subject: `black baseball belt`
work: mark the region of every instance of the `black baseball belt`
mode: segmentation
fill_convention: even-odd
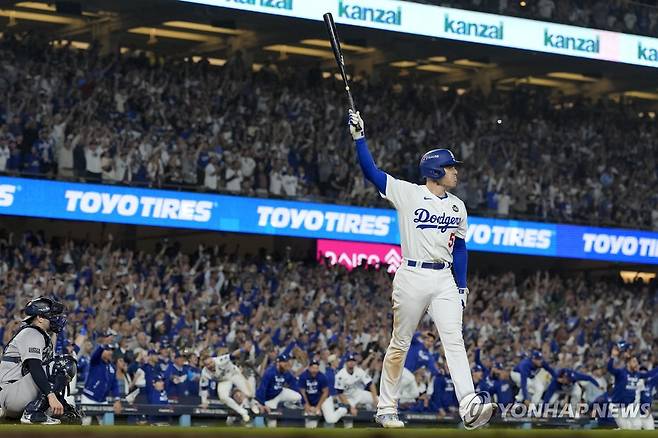
[[[423,269],[440,270],[445,269],[449,269],[452,267],[452,263],[448,262],[429,262],[421,261],[406,259],[407,265],[411,267],[419,267]]]

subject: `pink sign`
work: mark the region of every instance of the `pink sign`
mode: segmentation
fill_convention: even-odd
[[[318,261],[327,258],[332,265],[338,263],[346,267],[350,270],[360,265],[364,259],[370,265],[384,264],[389,265],[388,272],[395,272],[400,265],[402,259],[400,246],[396,245],[366,243],[350,241],[342,241],[317,239],[317,255]]]

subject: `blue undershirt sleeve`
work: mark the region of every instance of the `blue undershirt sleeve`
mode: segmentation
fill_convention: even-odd
[[[453,254],[453,265],[456,284],[459,288],[463,288],[467,287],[467,273],[468,255],[465,240],[460,238],[456,238],[454,243]]]
[[[379,169],[375,164],[371,154],[368,148],[367,143],[365,138],[362,138],[355,141],[358,160],[365,177],[376,186],[379,192],[385,195],[386,193],[386,181],[387,177],[386,173]]]

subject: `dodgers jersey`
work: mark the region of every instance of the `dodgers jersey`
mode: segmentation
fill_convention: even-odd
[[[202,378],[205,378],[207,380],[212,380],[221,381],[229,379],[234,373],[239,372],[239,370],[236,365],[231,362],[230,354],[225,354],[218,357],[214,357],[213,360],[214,365],[213,369],[208,369],[204,367],[202,371]]]
[[[356,366],[351,374],[347,370],[347,368],[343,368],[336,374],[335,381],[335,389],[344,392],[347,397],[369,386],[372,381],[371,377],[360,367]]]
[[[467,215],[465,204],[456,196],[447,191],[443,197],[439,197],[430,192],[426,185],[420,185],[397,179],[387,174],[386,194],[380,194],[397,209],[401,244],[402,256],[406,259],[425,261],[447,262],[452,263],[453,259],[452,253],[455,237],[465,239],[467,228]]]

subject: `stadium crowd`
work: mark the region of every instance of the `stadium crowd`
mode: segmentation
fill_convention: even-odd
[[[153,62],[141,52],[101,58],[96,47],[83,51],[57,49],[35,36],[5,34],[0,40],[0,90],[5,98],[0,101],[0,172],[118,184],[131,184],[263,196],[323,199],[341,203],[382,206],[387,205],[361,177],[347,132],[341,91],[333,80],[324,80],[320,68],[304,70],[270,62],[254,73],[247,55],[237,52],[222,68],[173,60]],[[414,77],[386,77],[376,70],[371,77],[355,77],[357,95],[376,162],[387,172],[402,179],[417,180],[417,159],[432,145],[449,146],[469,164],[462,169],[457,193],[473,213],[532,219],[658,229],[658,169],[655,119],[634,109],[632,104],[571,100],[561,105],[552,104],[546,91],[518,87],[514,91],[489,93],[444,91]]]
[[[0,240],[0,344],[5,345],[20,325],[21,310],[27,301],[38,296],[55,297],[68,307],[68,325],[56,343],[59,352],[77,352],[81,393],[87,403],[100,403],[120,396],[124,403],[135,401],[135,389],[156,387],[151,403],[171,403],[190,395],[203,405],[219,398],[246,419],[286,402],[316,413],[308,401],[312,391],[299,395],[309,377],[307,368],[331,378],[327,385],[336,399],[330,411],[334,417],[375,405],[382,358],[391,333],[390,277],[386,270],[362,267],[348,273],[342,266],[265,255],[239,256],[217,246],[200,246],[192,253],[183,253],[178,244],[163,240],[153,253],[120,248],[109,235],[104,246],[62,238],[48,238],[39,232],[16,236],[3,229]],[[658,323],[655,315],[658,293],[655,282],[650,285],[594,280],[580,274],[566,278],[539,271],[522,276],[510,272],[493,275],[479,275],[476,267],[469,280],[471,293],[465,313],[464,337],[478,388],[491,390],[502,404],[513,401],[520,383],[513,373],[523,374],[523,360],[549,364],[546,385],[534,397],[545,396],[552,372],[566,368],[592,377],[580,396],[589,403],[605,395],[612,381],[606,367],[613,344],[624,338],[623,352],[629,345],[641,364],[651,370],[656,362]],[[453,389],[431,321],[424,317],[405,364],[401,404],[404,409],[450,415],[457,406]],[[341,372],[347,368],[358,380],[345,384]],[[521,400],[530,400],[528,393],[522,391]],[[115,374],[107,372],[109,365],[116,367]]]
[[[417,2],[478,11],[560,23],[576,26],[607,30],[626,33],[654,36],[658,36],[658,9],[654,3],[626,0],[605,1],[601,0],[492,0],[473,0],[465,1],[443,0],[421,0]]]

